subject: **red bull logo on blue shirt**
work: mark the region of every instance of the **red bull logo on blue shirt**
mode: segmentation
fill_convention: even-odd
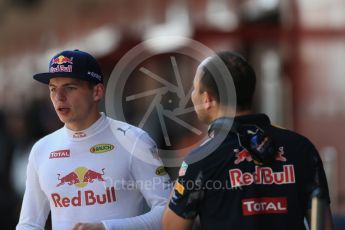
[[[276,184],[278,185],[283,184],[290,184],[295,183],[295,173],[293,165],[283,165],[283,171],[279,172],[275,172],[269,167],[265,167],[255,166],[255,172],[252,173],[248,172],[243,172],[239,169],[233,169],[229,170],[229,172],[231,187],[234,188],[244,186],[248,186],[252,184],[269,184],[267,185]]]

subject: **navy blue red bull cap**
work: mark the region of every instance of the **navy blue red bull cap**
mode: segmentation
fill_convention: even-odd
[[[100,67],[98,63],[94,57],[87,53],[79,50],[75,50],[71,51],[67,50],[59,53],[52,58],[49,64],[49,72],[36,74],[32,77],[36,80],[45,84],[49,84],[49,80],[52,78],[61,77],[67,77],[79,79],[89,81],[95,83],[103,83],[103,75]]]

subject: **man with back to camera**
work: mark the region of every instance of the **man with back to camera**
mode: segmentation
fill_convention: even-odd
[[[81,229],[161,229],[161,217],[170,192],[170,181],[159,158],[156,145],[146,132],[126,123],[114,120],[99,112],[98,105],[104,95],[103,75],[97,62],[90,54],[77,50],[62,52],[53,57],[49,65],[49,73],[44,73],[33,75],[35,80],[49,85],[50,97],[59,119],[64,123],[64,127],[41,139],[33,146],[28,162],[26,188],[19,222],[17,226],[17,230],[34,229],[44,229],[47,216],[51,210],[52,230]]]
[[[203,61],[198,67],[193,84],[192,100],[196,112],[200,121],[209,124],[209,139],[202,145],[191,152],[182,164],[170,201],[163,215],[163,229],[191,229],[194,219],[199,215],[202,229],[239,229],[243,230],[268,229],[276,230],[307,229],[305,225],[305,217],[310,226],[311,195],[315,189],[320,189],[324,192],[322,198],[327,202],[325,214],[326,229],[334,229],[329,205],[330,201],[327,183],[322,163],[317,151],[311,142],[306,138],[294,132],[272,126],[268,117],[264,114],[254,114],[251,109],[256,80],[255,72],[246,60],[234,53],[228,52],[221,52]],[[223,72],[212,71],[220,60],[229,71],[236,90],[236,106],[220,101],[220,94],[215,80],[226,76],[219,75]]]

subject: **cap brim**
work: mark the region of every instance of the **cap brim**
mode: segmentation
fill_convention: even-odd
[[[49,84],[50,79],[60,77],[73,78],[88,81],[93,81],[90,79],[84,79],[86,78],[79,75],[76,75],[72,73],[64,72],[60,72],[52,73],[48,72],[46,73],[42,73],[36,74],[32,77],[36,80],[40,82],[45,84]]]
[[[60,73],[38,73],[40,74],[36,74],[32,77],[36,80],[40,82],[45,84],[49,84],[50,79],[56,77],[62,77]],[[66,76],[66,73],[63,74]]]

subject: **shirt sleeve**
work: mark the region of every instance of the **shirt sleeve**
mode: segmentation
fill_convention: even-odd
[[[305,148],[305,150],[308,156],[308,161],[311,167],[307,167],[310,173],[308,177],[308,181],[306,185],[306,195],[309,199],[307,200],[311,201],[311,196],[313,192],[317,188],[321,190],[321,198],[325,200],[328,203],[330,203],[330,199],[328,185],[327,180],[322,161],[318,152],[313,144],[309,141],[307,141]],[[308,208],[311,208],[311,202],[308,202]]]
[[[179,176],[176,180],[173,193],[169,204],[169,208],[178,215],[183,218],[188,219],[194,219],[198,215],[200,203],[204,196],[203,175],[202,171],[197,163],[188,164],[184,161],[181,166],[179,172]]]
[[[130,164],[130,168],[131,174],[147,203],[150,208],[150,211],[142,215],[130,218],[109,220],[102,221],[107,230],[111,229],[122,230],[137,230],[135,229],[151,230],[162,229],[161,222],[162,215],[171,190],[171,181],[159,157],[157,147],[153,140],[145,133],[144,133],[138,137],[133,149]]]
[[[46,220],[50,210],[49,203],[44,193],[41,189],[35,164],[34,155],[34,146],[30,154],[27,168],[27,172],[26,187],[24,196],[20,215],[19,222],[16,228],[18,230],[41,229],[43,230],[45,226]]]

